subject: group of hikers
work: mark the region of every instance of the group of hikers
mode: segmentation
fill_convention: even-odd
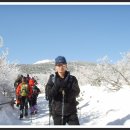
[[[65,125],[66,123],[69,125],[80,125],[77,112],[77,107],[78,103],[76,99],[79,96],[80,90],[78,83],[78,81],[76,77],[70,74],[70,73],[67,69],[67,62],[64,56],[59,56],[55,58],[55,74],[51,74],[45,86],[45,95],[49,105],[49,115],[52,116],[54,124],[55,125]],[[21,74],[21,79],[23,79],[19,81],[18,79],[15,83],[16,90],[17,104],[18,105],[20,105],[20,109],[21,113],[20,114],[20,118],[23,118],[23,114],[25,114],[26,117],[28,114],[28,102],[29,102],[31,114],[38,110],[37,109],[36,104],[37,106],[37,97],[40,91],[40,89],[36,86],[37,84],[36,80],[34,80],[34,78],[29,78],[29,75],[26,76],[28,77],[23,77]],[[37,89],[37,92],[35,93],[34,94],[33,89]],[[25,107],[25,112],[24,110]]]
[[[37,82],[35,78],[34,77],[30,77],[28,73],[27,76],[19,75],[18,76],[14,83],[15,90],[16,94],[16,106],[19,107],[20,111],[20,117],[19,117],[20,119],[24,117],[23,116],[27,117],[29,112],[29,110],[31,115],[36,114],[38,109],[37,106],[37,98],[40,92],[41,92],[39,88],[37,86]]]

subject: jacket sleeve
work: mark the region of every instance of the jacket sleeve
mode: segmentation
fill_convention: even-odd
[[[80,87],[79,89],[78,81],[74,75],[74,80],[72,84],[72,93],[74,97],[78,97],[80,92]]]
[[[55,85],[52,80],[52,75],[50,75],[48,82],[47,82],[45,91],[47,96],[49,97],[47,98],[51,98],[57,96],[57,95],[59,91],[59,86],[55,86]]]
[[[21,84],[19,84],[16,90],[16,95],[19,96],[20,94],[20,92]]]

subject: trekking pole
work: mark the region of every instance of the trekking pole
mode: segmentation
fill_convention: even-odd
[[[20,99],[20,103],[18,107],[18,115],[22,114],[21,113],[21,106],[22,102],[20,98],[19,101]]]
[[[50,114],[50,104],[49,107],[49,126],[50,124],[50,117],[51,119]]]
[[[18,116],[20,116],[21,112],[21,108],[20,110],[21,104],[17,107],[19,107],[18,110]]]
[[[30,99],[30,104],[31,102],[30,106],[31,104],[31,110],[30,108],[31,112],[31,124],[32,122],[32,99]]]
[[[49,105],[48,103],[49,109],[49,125],[51,125],[51,102],[49,100]]]
[[[65,93],[63,89],[62,91],[62,96],[63,94],[62,103],[62,126],[63,124],[64,112],[64,97]]]
[[[81,108],[78,107],[77,109],[80,111],[80,114],[78,114],[80,119],[81,115]]]

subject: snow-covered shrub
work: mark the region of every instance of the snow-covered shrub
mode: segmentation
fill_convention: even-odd
[[[0,92],[4,93],[8,96],[12,96],[10,95],[14,94],[14,82],[17,77],[17,76],[20,72],[18,68],[17,69],[16,64],[12,63],[11,65],[7,59],[8,54],[8,50],[7,50],[3,52],[2,53],[0,56]]]

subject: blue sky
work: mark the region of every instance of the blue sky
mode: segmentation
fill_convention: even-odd
[[[114,62],[121,59],[120,52],[126,52],[130,51],[130,5],[0,5],[0,34],[4,40],[4,47],[0,49],[1,51],[8,47],[9,51],[8,59],[10,62],[17,61],[21,64],[31,64],[37,61],[47,59],[55,59],[59,55],[65,56],[68,61],[73,61],[77,60],[82,61],[95,62],[99,59],[106,55]]]

